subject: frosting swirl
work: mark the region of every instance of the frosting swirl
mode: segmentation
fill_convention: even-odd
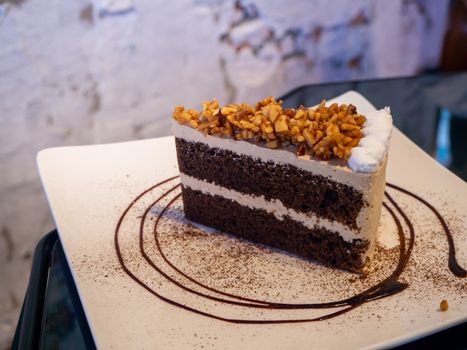
[[[352,170],[358,172],[373,173],[384,160],[388,150],[390,137],[391,135],[393,122],[389,107],[384,108],[373,112],[366,115],[366,122],[362,131],[364,136],[360,141],[358,146],[354,147],[348,160],[348,164]]]

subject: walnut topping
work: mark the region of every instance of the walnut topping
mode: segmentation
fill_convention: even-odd
[[[449,307],[447,300],[445,300],[443,299],[440,303],[440,310],[443,311],[447,311]]]
[[[261,143],[270,148],[286,147],[291,144],[296,146],[298,156],[307,153],[322,159],[329,159],[333,157],[348,159],[351,154],[351,149],[358,145],[363,135],[362,128],[366,121],[365,117],[357,113],[356,107],[352,105],[337,105],[336,102],[326,107],[324,99],[318,107],[309,109],[302,106],[296,109],[290,108],[282,108],[282,101],[277,101],[271,96],[257,103],[254,108],[247,104],[230,104],[221,107],[216,99],[202,103],[203,108],[201,112],[180,106],[176,107],[173,113],[173,117],[179,124],[185,124],[206,134],[233,138],[237,140],[250,140],[257,143]]]

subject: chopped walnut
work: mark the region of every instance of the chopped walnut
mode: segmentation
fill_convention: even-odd
[[[449,306],[447,300],[445,300],[443,299],[440,303],[440,311],[447,311]]]
[[[296,109],[290,108],[282,108],[282,101],[276,101],[273,97],[268,97],[259,102],[253,107],[247,104],[229,104],[221,107],[216,99],[203,103],[201,112],[179,106],[173,111],[173,117],[179,124],[185,124],[206,134],[233,138],[237,140],[251,140],[257,143],[261,143],[270,148],[286,147],[291,144],[296,146],[296,152],[298,156],[308,154],[323,159],[337,158],[346,159],[350,157],[352,148],[358,145],[363,136],[362,130],[367,118],[357,113],[356,106],[343,104],[339,105],[334,103],[327,107],[324,99],[317,108],[306,108],[302,106]]]

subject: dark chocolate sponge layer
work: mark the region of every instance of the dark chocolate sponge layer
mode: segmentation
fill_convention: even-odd
[[[200,179],[247,194],[262,195],[268,200],[279,199],[285,206],[304,213],[313,213],[318,216],[333,221],[337,221],[353,229],[357,228],[356,219],[362,207],[366,204],[363,199],[362,193],[347,185],[335,182],[323,176],[315,175],[291,165],[282,165],[271,162],[266,162],[229,151],[210,147],[204,143],[190,142],[176,137],[177,156],[179,168],[182,173]]]
[[[318,261],[326,265],[343,269],[357,271],[363,267],[361,256],[368,250],[368,241],[356,240],[349,242],[345,241],[338,233],[321,228],[309,229],[298,222],[287,217],[279,221],[274,215],[260,209],[252,209],[220,196],[211,196],[182,185],[182,194],[185,215],[190,220],[251,241],[271,246],[308,259]]]

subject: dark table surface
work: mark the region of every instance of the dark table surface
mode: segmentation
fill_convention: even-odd
[[[426,151],[435,155],[439,146],[439,137],[440,112],[447,110],[450,114],[449,122],[451,127],[444,136],[449,140],[450,161],[446,164],[461,177],[467,180],[467,124],[467,73],[462,74],[430,74],[417,77],[314,85],[297,88],[282,97],[286,106],[296,106],[302,104],[306,106],[317,104],[324,98],[329,99],[350,89],[360,92],[379,108],[390,104],[393,113],[395,125]],[[56,231],[52,231],[39,242],[36,249],[28,289],[12,347],[14,349],[94,349],[95,345]],[[396,349],[467,349],[467,322],[399,347]]]
[[[77,291],[56,230],[43,237],[36,247],[29,283],[13,343],[11,349],[96,349]]]

